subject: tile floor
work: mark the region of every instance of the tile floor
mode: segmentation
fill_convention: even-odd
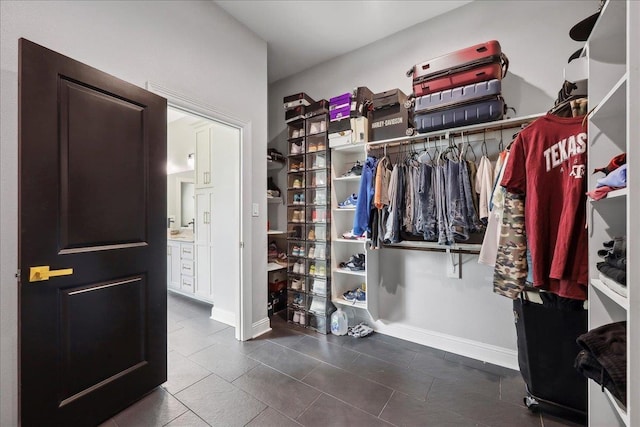
[[[241,342],[235,341],[233,329],[208,318],[210,307],[169,293],[168,304],[168,381],[135,404],[104,423],[101,427],[158,426],[184,427],[223,426],[399,426],[579,426],[574,423],[547,415],[533,414],[523,406],[524,383],[517,372],[380,334],[360,339],[317,334],[286,323],[276,316],[272,321],[272,331],[256,340]]]

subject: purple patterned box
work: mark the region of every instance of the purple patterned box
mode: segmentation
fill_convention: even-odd
[[[330,115],[330,120],[333,121],[340,120],[344,118],[349,118],[350,116],[350,104],[345,104],[333,109],[331,109],[329,113]]]
[[[351,101],[351,93],[346,93],[330,98],[329,105],[330,103],[330,110],[334,109],[335,108],[340,107],[343,105],[350,105]]]

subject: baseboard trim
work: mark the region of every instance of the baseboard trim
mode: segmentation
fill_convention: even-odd
[[[381,321],[376,321],[372,326],[375,331],[391,336],[456,354],[497,365],[511,369],[518,370],[518,364],[517,351],[480,342],[424,329],[408,325],[393,323],[386,324]]]
[[[210,318],[233,327],[235,327],[235,313],[225,310],[217,308],[214,305],[211,310],[211,314]]]
[[[257,338],[257,337],[266,333],[272,330],[270,326],[270,318],[266,317],[252,324],[252,338]]]

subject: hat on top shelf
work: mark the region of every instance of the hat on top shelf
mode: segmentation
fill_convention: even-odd
[[[572,39],[576,41],[587,41],[593,29],[598,18],[605,3],[605,0],[600,0],[600,5],[597,12],[582,20],[576,24],[570,29],[569,34]]]

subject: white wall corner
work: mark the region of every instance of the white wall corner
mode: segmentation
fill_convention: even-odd
[[[252,324],[252,333],[251,335],[252,339],[256,338],[259,336],[271,331],[270,322],[269,318],[267,317],[266,317]]]
[[[216,308],[214,305],[211,310],[211,319],[226,324],[235,328],[236,324],[236,317],[234,312],[232,311]]]
[[[384,334],[448,352],[511,369],[519,370],[518,363],[517,351],[480,342],[441,333],[404,324],[390,323],[385,324],[381,321],[376,321],[372,326],[375,331]]]

